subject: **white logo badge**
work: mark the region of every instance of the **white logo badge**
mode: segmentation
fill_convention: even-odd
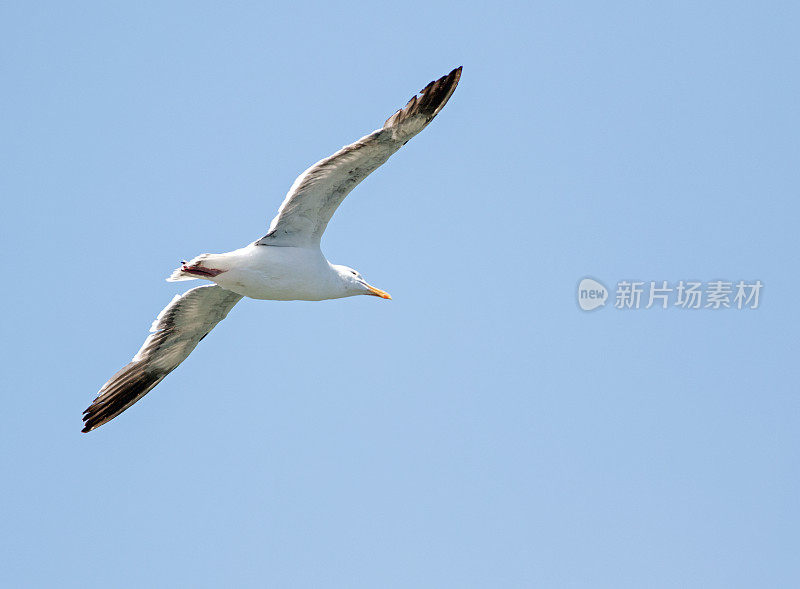
[[[583,278],[578,285],[578,302],[581,309],[585,311],[590,311],[596,309],[597,307],[604,306],[608,297],[608,291],[604,285],[597,281],[590,278]]]

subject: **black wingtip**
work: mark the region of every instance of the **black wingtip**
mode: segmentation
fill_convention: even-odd
[[[100,426],[102,423],[97,423],[96,417],[88,413],[93,409],[93,406],[89,406],[84,412],[83,419],[83,428],[80,433],[88,433]]]
[[[419,94],[413,96],[405,106],[385,121],[384,128],[393,127],[414,116],[421,115],[426,118],[425,125],[433,119],[444,107],[455,90],[461,77],[463,66],[458,66],[446,75],[431,82],[421,90]]]
[[[150,373],[142,363],[133,361],[129,363],[120,370],[104,385],[99,394],[92,403],[83,413],[84,428],[81,432],[86,433],[107,423],[126,410],[148,392],[169,373]]]
[[[460,76],[462,72],[463,68],[464,67],[460,65],[449,72],[448,77],[454,77],[456,82],[460,79]]]

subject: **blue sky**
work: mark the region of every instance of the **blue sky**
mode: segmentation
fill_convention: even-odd
[[[797,251],[800,59],[797,3],[528,3],[402,2],[397,4],[20,2],[0,7],[2,240],[5,271],[0,467],[3,473],[0,582],[13,587],[786,587],[800,584],[798,478]],[[88,435],[79,434],[81,413],[104,381],[135,354],[157,312],[188,285],[163,282],[181,258],[235,249],[261,236],[294,178],[308,165],[377,127],[421,86],[463,64],[461,86],[436,121],[348,196],[328,228],[322,247],[331,261],[355,267],[395,300],[362,297],[317,303],[245,301],[151,394],[116,420]],[[575,287],[588,275],[614,290],[619,280],[762,280],[759,309],[578,309]]]

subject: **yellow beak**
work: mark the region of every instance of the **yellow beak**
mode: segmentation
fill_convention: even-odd
[[[367,284],[367,286],[370,295],[377,296],[381,298],[391,300],[392,297],[389,293]]]

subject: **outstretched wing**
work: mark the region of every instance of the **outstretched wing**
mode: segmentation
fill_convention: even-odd
[[[163,309],[151,326],[150,334],[132,361],[115,374],[100,390],[93,402],[84,412],[84,432],[89,432],[114,418],[139,400],[160,382],[186,358],[203,338],[225,317],[242,296],[215,285],[194,288],[181,295],[176,295],[167,307]]]
[[[423,90],[386,121],[383,127],[311,166],[296,179],[280,207],[277,215],[272,221],[267,235],[255,243],[258,245],[270,245],[307,247],[317,245],[332,215],[350,191],[413,137],[426,127],[445,105],[458,84],[462,68],[458,67],[445,76],[428,84]]]

